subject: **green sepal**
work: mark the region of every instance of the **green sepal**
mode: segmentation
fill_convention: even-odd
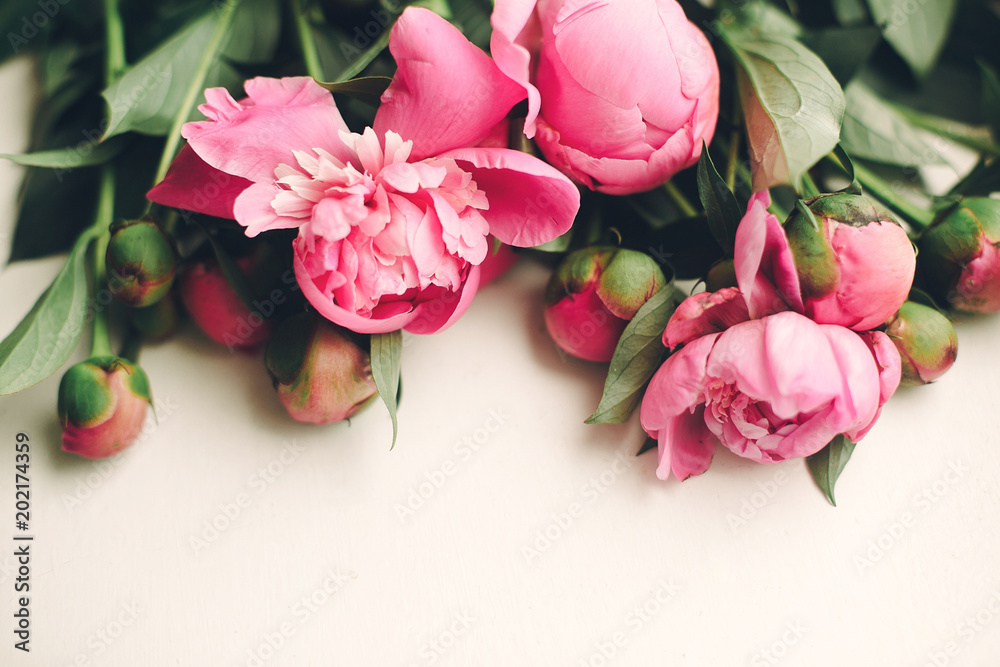
[[[393,332],[377,334],[372,334],[370,357],[373,379],[379,394],[386,406],[392,422],[393,432],[392,443],[390,449],[395,445],[398,431],[397,420],[397,409],[401,386],[401,368],[402,332],[398,330]]]
[[[831,442],[818,452],[810,456],[806,460],[810,473],[817,484],[824,493],[832,505],[836,506],[834,491],[835,485],[853,453],[856,444],[842,434],[835,437]]]

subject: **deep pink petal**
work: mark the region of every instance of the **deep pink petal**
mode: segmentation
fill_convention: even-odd
[[[234,204],[238,196],[251,185],[252,181],[228,174],[210,166],[201,159],[189,145],[185,145],[174,159],[164,179],[147,193],[148,200],[164,205],[222,218],[234,218]]]
[[[668,479],[671,471],[681,482],[693,475],[700,475],[708,469],[714,454],[714,450],[718,440],[705,424],[703,404],[690,413],[684,413],[672,418],[668,422],[656,435],[658,446],[658,458],[659,462],[656,473],[659,479],[664,480]]]
[[[531,139],[535,133],[535,122],[540,108],[541,100],[538,89],[532,84],[533,72],[532,60],[537,58],[537,51],[541,41],[541,27],[535,12],[537,0],[499,0],[495,5],[491,18],[492,32],[490,46],[492,56],[500,70],[524,89],[528,99],[528,111],[525,120],[524,134]]]
[[[880,414],[882,407],[898,388],[901,377],[901,360],[898,350],[887,335],[882,332],[869,332],[862,335],[862,339],[869,347],[874,356],[879,375],[879,402],[877,410],[869,423],[852,432],[845,434],[854,442],[861,440],[874,425]]]
[[[432,334],[445,330],[457,321],[470,305],[478,289],[480,280],[480,266],[472,266],[464,282],[457,292],[445,292],[443,296],[437,299],[421,303],[414,309],[412,318],[403,328],[410,333],[421,334]]]
[[[663,343],[669,350],[708,334],[721,332],[736,324],[750,320],[745,300],[737,288],[728,287],[713,293],[703,292],[690,296],[679,305],[669,320],[663,335]]]
[[[668,358],[654,375],[643,397],[640,412],[640,423],[647,433],[652,434],[666,427],[669,421],[680,414],[692,411],[695,407],[704,402],[704,390],[707,377],[706,368],[709,355],[721,334],[710,334],[696,340]]]
[[[345,162],[351,158],[351,153],[339,138],[339,133],[348,131],[331,95],[310,77],[292,77],[277,79],[258,77],[243,84],[250,99],[238,103],[223,89],[208,89],[205,94],[210,103],[198,107],[210,120],[186,123],[182,131],[189,144],[206,163],[222,171],[254,181],[274,180],[274,169],[280,164],[297,165],[293,151],[310,151],[320,147]]]
[[[788,306],[800,313],[803,309],[799,280],[791,250],[781,224],[775,216],[767,212],[770,201],[769,192],[763,191],[753,195],[748,203],[747,212],[738,226],[735,242],[735,270],[738,284],[747,301],[750,315],[754,319],[785,310]]]
[[[389,47],[398,67],[390,86],[385,92],[374,122],[374,129],[380,137],[390,130],[413,142],[411,161],[416,161],[457,148],[476,145],[487,136],[517,102],[525,97],[524,89],[502,73],[487,55],[468,41],[461,32],[446,20],[426,9],[410,7],[405,10],[391,30]]]
[[[549,241],[564,233],[571,227],[580,206],[580,193],[576,186],[555,168],[530,155],[515,150],[492,148],[466,148],[448,152],[440,157],[455,159],[462,168],[471,173],[479,189],[485,192],[489,202],[489,209],[481,212],[490,226],[490,233],[508,245],[530,247]]]
[[[844,327],[835,325],[820,325],[836,358],[843,383],[841,395],[833,404],[834,410],[829,419],[836,433],[843,433],[856,442],[859,430],[866,428],[873,422],[880,406],[881,385],[880,370],[876,362],[873,350],[862,336]],[[889,340],[889,346],[896,349]]]

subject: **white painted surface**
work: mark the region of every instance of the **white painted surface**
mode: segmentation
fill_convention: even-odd
[[[732,665],[864,666],[995,665],[1000,654],[1000,318],[971,318],[960,325],[960,361],[934,386],[899,392],[855,454],[837,489],[840,507],[829,507],[800,461],[762,467],[720,450],[709,473],[681,484],[656,480],[653,456],[632,457],[643,438],[638,425],[592,427],[582,423],[599,399],[603,368],[561,358],[545,335],[538,305],[546,272],[524,263],[499,283],[483,291],[460,323],[438,336],[406,338],[399,442],[389,451],[390,423],[380,404],[346,424],[318,428],[290,423],[270,388],[259,354],[230,354],[188,329],[172,343],[147,349],[142,360],[160,407],[159,424],[119,458],[96,464],[60,452],[55,410],[58,375],[18,395],[0,398],[0,618],[0,665],[204,665],[569,666]],[[14,436],[27,431],[32,442],[32,653],[13,650]],[[0,273],[0,333],[9,332],[56,272],[59,258],[14,265]],[[16,98],[0,109],[3,150],[20,142],[27,117]],[[0,205],[7,225],[17,180],[13,170],[0,168]],[[0,86],[22,85],[24,70],[0,69]],[[426,496],[412,514],[399,512],[421,491]]]

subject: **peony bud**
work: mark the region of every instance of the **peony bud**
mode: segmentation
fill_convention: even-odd
[[[922,277],[929,292],[941,303],[962,311],[977,313],[990,313],[1000,310],[1000,200],[988,198],[969,198],[931,225],[922,235],[919,242],[920,253],[918,259]]]
[[[957,355],[957,336],[951,321],[936,309],[911,301],[906,301],[892,320],[887,325],[886,334],[890,337],[900,354],[902,365],[902,375],[901,384],[907,386],[916,386],[929,383],[939,378],[953,365]]]
[[[377,392],[371,372],[369,354],[353,341],[350,333],[324,319],[309,313],[301,313],[284,321],[268,343],[265,355],[265,362],[286,411],[297,421],[324,424],[349,418],[370,402]]]
[[[550,335],[559,347],[573,356],[592,361],[606,362],[611,360],[618,341],[628,322],[648,299],[667,283],[663,273],[652,258],[640,252],[610,247],[589,247],[574,252],[568,255],[554,273],[547,286],[545,296],[545,322]]]
[[[267,319],[273,312],[275,305],[269,301],[261,304],[258,308],[251,310],[227,281],[217,260],[212,258],[188,267],[182,274],[180,280],[180,294],[183,305],[199,328],[213,340],[230,348],[253,348],[267,340],[272,332],[272,323]],[[249,274],[258,268],[253,256],[236,260],[244,274]]]
[[[98,356],[72,366],[62,378],[58,393],[58,414],[63,430],[63,450],[88,458],[97,459],[113,456],[131,444],[139,434],[145,419],[147,406],[152,404],[148,378],[142,368],[122,358],[113,356]]]
[[[147,219],[127,221],[113,231],[108,244],[106,255],[106,268],[108,284],[113,295],[121,301],[133,307],[145,307],[157,302],[171,289],[176,273],[176,256],[172,243],[155,222]]]

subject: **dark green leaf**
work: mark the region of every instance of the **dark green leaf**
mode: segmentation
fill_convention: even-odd
[[[982,59],[978,59],[977,62],[981,70],[982,94],[982,112],[985,120],[993,129],[1000,136],[1000,78],[998,78],[997,72]]]
[[[833,8],[837,21],[843,26],[852,26],[868,22],[869,17],[863,0],[833,0]]]
[[[257,308],[253,303],[257,297],[246,275],[235,260],[209,232],[205,230],[208,240],[219,263],[221,272],[226,280],[233,288],[237,295],[250,310],[256,312]]]
[[[853,162],[848,154],[839,143],[834,149],[833,153],[846,173],[851,182],[847,187],[841,190],[841,192],[847,192],[853,194],[862,195],[862,187],[855,174]]]
[[[458,26],[470,41],[481,48],[488,49],[491,33],[490,17],[494,4],[488,0],[449,0],[452,13],[451,21]]]
[[[272,59],[277,47],[281,29],[281,13],[278,0],[240,0],[241,4],[235,13],[228,43],[222,50],[222,56],[226,59],[237,63],[256,64],[269,63]]]
[[[658,444],[656,439],[647,436],[647,437],[635,456],[639,456],[646,452],[657,448]]]
[[[757,191],[777,185],[787,184],[797,188],[802,175],[835,146],[839,139],[845,104],[844,94],[836,80],[818,57],[794,38],[779,36],[755,36],[746,30],[723,31],[724,40],[739,62],[738,85],[750,152],[753,190]]]
[[[333,80],[335,82],[343,82],[358,76],[369,64],[387,48],[391,29],[391,25],[384,28],[377,38],[368,48],[349,59],[348,64],[338,71]]]
[[[121,141],[110,141],[94,145],[86,144],[82,147],[77,147],[20,154],[0,154],[0,158],[6,159],[21,165],[66,170],[102,164],[106,162],[118,154],[126,144]]]
[[[703,144],[703,149],[697,165],[697,177],[699,198],[706,213],[710,230],[728,257],[733,255],[736,231],[742,216],[735,197],[717,171],[712,160],[707,146]]]
[[[803,42],[824,61],[831,73],[842,86],[846,85],[860,69],[871,57],[882,38],[880,32],[875,26],[865,26],[846,28],[834,27],[810,33],[803,38]]]
[[[379,106],[380,98],[392,81],[391,77],[371,76],[357,78],[346,81],[334,83],[318,82],[318,84],[333,93],[346,95],[368,103],[374,106]]]
[[[928,73],[936,62],[950,29],[957,0],[926,0],[907,2],[896,0],[868,0],[868,5],[875,22],[881,29],[885,38],[900,56],[906,61],[917,76],[922,77]]]
[[[52,283],[17,327],[0,344],[0,396],[18,392],[47,378],[67,360],[77,345],[86,323],[88,288],[86,270],[86,254],[95,233],[81,235],[74,245],[66,262]]]
[[[386,406],[391,418],[393,430],[392,448],[395,444],[397,435],[397,404],[400,387],[401,369],[402,336],[401,331],[371,335],[371,351],[370,356],[373,379],[379,394]]]
[[[847,109],[844,119],[841,144],[851,155],[883,163],[903,166],[937,164],[943,162],[940,154],[923,139],[917,128],[898,112],[895,107],[881,98],[863,81],[855,79],[846,88]]]
[[[823,449],[807,458],[807,465],[814,479],[831,503],[836,506],[834,491],[835,484],[847,464],[856,445],[843,435],[838,435]]]
[[[673,278],[643,305],[626,327],[616,347],[609,369],[600,403],[594,413],[587,419],[585,423],[623,423],[627,420],[641,400],[645,387],[666,356],[666,349],[662,342],[662,335],[676,306],[674,298]]]
[[[553,253],[560,253],[565,252],[569,249],[573,234],[573,227],[570,230],[550,241],[534,247],[531,250]]]

